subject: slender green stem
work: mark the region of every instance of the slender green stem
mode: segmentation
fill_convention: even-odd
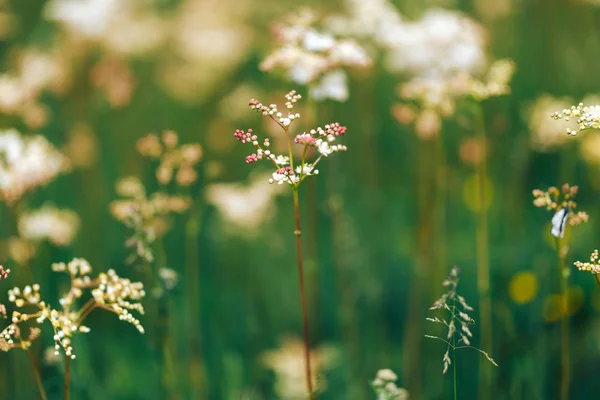
[[[70,356],[69,356],[65,354],[65,365],[64,386],[64,400],[69,400],[70,396],[70,363],[71,359]]]
[[[560,277],[561,299],[561,368],[561,400],[567,400],[569,396],[570,370],[570,350],[569,346],[568,301],[567,295],[568,285],[568,271],[565,267],[565,258],[562,249],[562,240],[560,237],[556,237],[556,247]]]
[[[40,394],[42,400],[47,400],[47,397],[42,381],[38,365],[29,347],[26,351],[31,362],[33,371],[36,379],[36,381]]]
[[[477,134],[480,143],[482,155],[482,159],[477,165],[476,173],[477,177],[478,197],[477,221],[476,236],[477,270],[477,283],[480,305],[481,335],[481,347],[489,350],[493,350],[492,307],[490,293],[490,277],[488,231],[486,188],[487,184],[487,140],[483,109],[481,104],[477,103],[475,107],[476,111],[475,119]],[[482,360],[480,365],[479,394],[479,398],[490,398],[491,365]]]
[[[453,364],[453,376],[454,396],[454,400],[457,400],[457,372],[456,349],[456,332],[452,332],[452,343],[453,355],[452,360]],[[452,321],[456,320],[455,319],[456,309],[456,292],[453,297],[452,314]]]
[[[595,279],[599,287],[600,287],[600,276],[598,274],[594,274]]]
[[[446,161],[443,136],[443,132],[440,131],[435,140],[435,160],[436,164],[435,183],[435,187],[436,193],[434,203],[435,224],[436,262],[433,272],[434,276],[432,280],[435,284],[434,291],[440,291],[439,286],[437,283],[442,280],[442,276],[446,268],[446,239],[445,235],[446,229],[446,184],[447,180],[446,171]]]
[[[299,278],[300,288],[300,293],[303,316],[304,349],[305,363],[305,369],[307,389],[310,399],[313,400],[313,389],[311,376],[310,353],[310,344],[309,333],[308,316],[304,284],[304,277],[302,253],[300,216],[298,190],[295,186],[293,189],[293,194],[295,217],[295,230],[297,249],[297,258]]]

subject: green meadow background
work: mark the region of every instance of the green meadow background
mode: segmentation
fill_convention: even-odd
[[[88,259],[96,272],[114,267],[121,275],[142,280],[142,272],[125,264],[127,229],[110,216],[109,203],[116,198],[114,184],[118,178],[132,173],[140,176],[150,189],[156,189],[152,163],[135,152],[135,142],[146,133],[174,129],[184,143],[199,142],[204,150],[197,183],[189,190],[195,199],[191,211],[176,218],[164,242],[163,265],[178,271],[181,280],[171,294],[158,300],[149,296],[143,303],[152,311],[140,319],[148,332],[141,337],[133,327],[99,311],[87,321],[92,330],[73,341],[78,358],[72,363],[72,399],[276,399],[276,374],[264,364],[262,354],[278,348],[285,337],[301,337],[302,329],[294,240],[291,192],[279,195],[268,211],[271,217],[249,230],[230,225],[206,196],[209,186],[218,183],[245,183],[266,164],[245,165],[246,148],[233,139],[234,129],[262,128],[262,120],[245,107],[250,96],[265,102],[282,102],[284,92],[295,88],[304,95],[305,89],[257,69],[260,62],[273,47],[269,26],[297,6],[310,5],[325,13],[339,11],[343,4],[332,1],[259,1],[241,3],[235,21],[244,20],[249,46],[226,70],[198,70],[210,84],[184,101],[169,94],[159,83],[161,66],[171,55],[163,50],[144,57],[124,57],[135,85],[129,102],[114,108],[91,80],[91,72],[105,55],[99,47],[77,48],[69,90],[61,94],[43,93],[40,101],[50,110],[47,124],[32,131],[14,116],[1,116],[2,127],[42,134],[59,147],[66,143],[73,128],[84,122],[94,133],[97,157],[89,168],[77,168],[27,197],[30,208],[48,202],[77,211],[82,225],[74,243],[66,249],[44,244],[27,271],[0,255],[0,261],[14,272],[1,289],[38,281],[45,297],[55,302],[66,281],[50,272],[50,263],[80,257]],[[399,99],[395,88],[404,78],[386,71],[378,57],[370,70],[351,75],[350,98],[346,103],[325,102],[317,107],[319,125],[335,120],[349,127],[343,139],[349,150],[322,163],[320,175],[303,186],[301,197],[311,338],[313,347],[326,346],[336,354],[323,371],[327,384],[319,399],[374,399],[369,383],[380,368],[392,368],[414,399],[447,399],[452,393],[451,375],[441,375],[444,345],[422,337],[440,330],[425,321],[430,304],[442,293],[441,280],[454,264],[462,269],[459,291],[476,310],[471,316],[480,321],[477,287],[475,169],[459,158],[460,143],[476,134],[457,118],[445,119],[440,141],[420,141],[412,127],[399,124],[390,112]],[[578,99],[600,92],[600,8],[574,0],[505,0],[509,10],[498,16],[490,12],[497,0],[419,1],[394,1],[406,18],[417,18],[427,7],[440,6],[463,11],[487,27],[494,57],[511,57],[517,66],[509,95],[484,102],[485,122],[489,143],[488,172],[488,212],[493,334],[493,346],[486,349],[500,366],[492,369],[488,399],[557,399],[560,370],[560,326],[551,301],[559,289],[558,269],[549,225],[551,214],[532,205],[531,190],[569,182],[580,186],[578,206],[589,213],[590,221],[571,232],[567,263],[588,259],[600,236],[600,169],[581,159],[578,136],[559,148],[542,153],[532,147],[526,109],[542,94]],[[572,376],[571,399],[591,399],[600,389],[600,292],[591,276],[572,267],[570,311]],[[0,67],[10,73],[15,50],[31,46],[50,51],[59,34],[56,25],[43,19],[44,0],[16,0],[0,2],[18,22],[0,43]],[[0,354],[0,400],[39,399],[26,353],[15,350]],[[459,399],[478,399],[482,358],[475,352],[463,351],[457,359]],[[63,366],[42,364],[43,381],[51,399],[61,398]],[[517,289],[531,294],[524,303],[510,293],[511,282],[523,272],[534,274],[534,283]],[[11,210],[0,203],[0,239],[14,235]],[[53,341],[47,329],[32,348],[39,357]],[[164,0],[155,5],[159,13],[178,8],[179,0]],[[445,158],[447,165],[442,182],[436,176],[435,159]],[[255,89],[257,94],[231,96],[241,85]],[[479,344],[479,324],[474,325],[475,345]]]

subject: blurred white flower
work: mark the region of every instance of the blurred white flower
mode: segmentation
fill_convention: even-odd
[[[420,20],[412,22],[402,22],[386,30],[384,35],[380,37],[381,44],[388,49],[386,64],[390,71],[406,73],[420,77],[448,78],[459,72],[465,72],[470,74],[479,73],[486,67],[487,63],[485,52],[486,33],[483,27],[469,18],[458,12],[441,9],[429,9]]]
[[[46,4],[45,15],[47,19],[62,23],[67,27],[85,35],[91,37],[99,37],[104,34],[109,27],[112,19],[119,10],[121,4],[126,3],[128,0],[52,0]]]
[[[240,234],[252,233],[262,225],[267,220],[274,215],[273,204],[276,196],[286,192],[286,187],[279,185],[264,185],[265,180],[271,179],[271,174],[257,175],[252,177],[248,185],[221,183],[213,184],[207,187],[207,198],[208,202],[216,206],[225,221],[235,228],[241,228],[235,231]]]
[[[347,100],[349,95],[346,73],[342,70],[334,70],[325,75],[314,85],[310,86],[309,91],[310,97],[316,100],[331,99],[342,102]]]
[[[398,25],[403,20],[396,7],[388,0],[345,0],[345,15],[338,15],[329,17],[324,21],[324,25],[332,32],[341,36],[354,37],[365,39],[376,39],[387,34],[390,29]]]
[[[24,193],[37,187],[46,185],[58,175],[68,170],[69,163],[65,156],[50,144],[44,137],[39,135],[31,136],[24,136],[14,129],[0,131],[0,196],[11,205],[20,198]]]
[[[275,26],[276,38],[280,46],[264,59],[260,66],[263,71],[269,72],[276,69],[282,69],[288,78],[293,82],[308,86],[312,97],[317,100],[331,99],[344,102],[348,97],[347,79],[344,69],[357,69],[371,66],[371,59],[361,45],[350,39],[337,38],[327,31],[328,27],[325,23],[320,31],[315,27],[317,19],[311,12],[304,12],[289,18],[289,23]]]
[[[568,98],[556,98],[546,94],[543,94],[535,100],[535,102],[524,110],[524,116],[527,120],[530,133],[530,142],[533,149],[542,152],[546,152],[554,150],[568,143],[572,138],[566,133],[568,128],[574,125],[568,121],[562,120],[554,120],[550,117],[553,112],[567,108],[569,108],[573,101]]]
[[[45,240],[47,240],[58,246],[67,246],[72,242],[79,229],[80,223],[79,216],[73,211],[65,209],[59,209],[53,206],[46,205],[37,210],[29,210],[20,216],[18,224],[19,233],[22,238],[35,242]]]
[[[282,340],[280,348],[273,350],[264,352],[261,357],[264,365],[275,372],[276,377],[275,392],[280,398],[290,400],[300,400],[306,398],[306,379],[304,373],[304,345],[302,341],[296,338],[289,337]],[[316,349],[311,350],[311,370],[312,374],[311,378],[317,391],[322,391],[325,387],[326,383],[322,374],[335,363],[338,356],[337,348],[323,346]]]

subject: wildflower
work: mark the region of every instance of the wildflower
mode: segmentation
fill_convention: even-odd
[[[7,279],[10,273],[10,269],[6,269],[6,271],[2,265],[0,265],[0,280]],[[5,306],[1,303],[0,304],[0,317],[4,318],[6,315],[6,310]]]
[[[347,128],[339,123],[335,122],[297,135],[293,139],[294,143],[303,146],[303,156],[299,166],[294,167],[292,153],[288,156],[273,154],[269,149],[270,141],[267,137],[261,141],[251,128],[245,131],[239,129],[234,132],[234,136],[241,144],[250,144],[257,150],[246,157],[246,163],[253,163],[263,159],[268,159],[277,167],[269,180],[269,183],[288,184],[295,188],[307,177],[318,174],[316,166],[321,159],[334,153],[347,150],[346,146],[334,143],[339,137],[345,135]],[[265,105],[254,99],[249,100],[249,107],[262,115],[268,117],[281,127],[292,145],[289,129],[290,125],[301,116],[297,113],[292,113],[295,103],[302,97],[295,91],[291,91],[286,96],[286,107],[288,111],[287,116],[280,112],[276,104]],[[315,148],[320,155],[314,162],[309,163],[305,156],[309,148]]]
[[[285,69],[289,79],[298,84],[308,85],[311,98],[318,100],[331,99],[339,101],[346,101],[348,97],[347,76],[343,68],[364,68],[370,66],[371,60],[364,50],[357,42],[347,39],[337,39],[329,33],[320,31],[316,28],[316,18],[311,12],[304,12],[291,18],[288,25],[276,25],[274,31],[281,46],[264,59],[261,65],[261,69],[268,72],[278,68]]]
[[[407,73],[416,77],[446,80],[454,76],[458,73],[477,74],[483,70],[487,63],[485,51],[486,33],[482,26],[463,14],[453,11],[441,9],[430,9],[425,12],[420,20],[414,21],[398,21],[379,34],[379,41],[388,51],[386,58],[386,67],[393,72]]]
[[[563,238],[566,225],[576,226],[588,221],[588,217],[587,213],[582,211],[576,211],[577,205],[574,199],[578,191],[578,186],[571,186],[565,183],[560,190],[555,187],[550,187],[546,192],[538,189],[533,190],[534,201],[533,202],[536,207],[545,208],[549,211],[554,211],[552,222],[552,227],[551,232],[553,236]]]
[[[8,291],[8,298],[19,310],[25,307],[32,308],[36,311],[29,314],[14,310],[11,319],[11,324],[0,333],[0,350],[7,351],[13,348],[20,348],[27,349],[33,340],[39,336],[40,330],[37,326],[30,328],[30,332],[27,338],[21,336],[21,324],[30,321],[40,325],[47,321],[51,324],[54,334],[55,349],[57,353],[62,348],[66,356],[74,359],[75,355],[71,346],[73,335],[91,331],[83,323],[87,316],[95,309],[102,309],[115,313],[120,319],[135,326],[140,333],[144,333],[144,329],[139,320],[134,317],[131,311],[135,311],[143,314],[144,310],[139,302],[145,295],[143,284],[119,277],[114,270],[99,274],[97,278],[92,279],[89,275],[93,269],[86,260],[76,258],[67,264],[63,263],[52,264],[52,270],[56,272],[65,272],[69,274],[71,279],[71,285],[69,291],[59,299],[60,308],[54,309],[41,297],[39,284],[28,285],[21,289],[16,287]],[[91,294],[90,300],[78,309],[74,309],[77,300],[81,299],[86,291]]]
[[[73,211],[65,209],[59,209],[49,205],[45,205],[37,210],[28,210],[20,216],[18,227],[20,236],[24,239],[34,241],[38,241],[46,239],[58,246],[67,246],[72,242],[76,235],[80,225],[80,220],[78,215]]]
[[[4,199],[10,206],[17,201],[27,192],[47,184],[60,174],[68,171],[69,163],[65,156],[56,149],[42,136],[37,135],[28,137],[22,135],[14,129],[0,131],[0,178],[0,199]]]
[[[532,147],[537,151],[546,152],[560,147],[568,143],[569,137],[564,133],[569,127],[571,122],[563,120],[556,122],[547,117],[555,110],[566,107],[571,101],[569,98],[557,98],[544,94],[537,98],[534,103],[527,107],[524,113],[527,120],[531,138],[530,142]]]
[[[560,112],[555,112],[550,116],[556,120],[563,120],[568,122],[572,119],[576,119],[577,127],[578,129],[573,130],[569,128],[565,129],[567,133],[574,136],[580,131],[591,129],[600,129],[600,105],[585,106],[582,102],[576,106],[572,106],[564,109]]]
[[[5,270],[3,266],[0,265],[0,280],[7,279],[11,271],[8,269]]]
[[[469,326],[475,323],[468,313],[474,309],[467,304],[465,299],[457,293],[460,269],[453,266],[447,279],[443,282],[443,286],[448,287],[448,292],[443,294],[430,308],[430,310],[445,310],[451,314],[449,319],[436,317],[430,318],[425,318],[430,322],[443,324],[449,329],[445,338],[429,335],[425,335],[425,337],[442,341],[447,344],[447,349],[443,357],[443,375],[447,372],[455,357],[456,349],[469,348],[476,350],[486,357],[493,365],[497,366],[494,360],[484,351],[475,347],[471,346],[471,339],[473,336]],[[451,357],[450,353],[451,348],[453,352]]]
[[[111,202],[111,211],[114,217],[135,232],[126,242],[126,247],[135,249],[128,259],[128,263],[133,263],[137,258],[150,262],[154,260],[152,245],[157,237],[161,237],[168,231],[170,217],[174,214],[182,214],[190,208],[192,201],[189,196],[166,193],[166,189],[149,194],[138,177],[131,176],[120,179],[117,183],[117,193],[124,198]],[[176,133],[172,131],[164,131],[161,136],[151,133],[138,140],[137,145],[138,152],[142,155],[159,162],[156,172],[157,181],[163,186],[173,183],[182,188],[191,186],[197,179],[195,168],[202,158],[202,147],[197,144],[179,144],[179,139]]]
[[[253,234],[260,225],[274,216],[275,197],[281,195],[285,188],[279,185],[268,185],[265,189],[264,181],[272,178],[272,174],[261,174],[250,178],[250,182],[246,185],[231,183],[218,183],[209,185],[206,190],[206,197],[208,202],[215,205],[227,224],[239,229],[232,229],[232,232],[239,234]],[[252,199],[251,203],[248,199]]]
[[[156,174],[158,182],[162,185],[170,184],[174,176],[178,185],[184,187],[189,186],[195,182],[197,178],[197,174],[194,169],[197,164],[202,158],[202,147],[198,144],[188,144],[177,147],[178,143],[178,138],[175,132],[171,131],[166,131],[162,133],[161,140],[156,134],[149,134],[139,140],[137,144],[138,152],[144,156],[152,159],[156,159],[160,161]]]
[[[408,400],[409,396],[408,391],[402,388],[397,387],[396,382],[398,378],[396,374],[391,369],[382,369],[377,372],[376,377],[371,383],[374,390],[377,395],[377,400]]]
[[[578,268],[579,271],[588,271],[595,275],[599,274],[600,272],[599,254],[598,249],[595,249],[592,253],[590,257],[590,262],[585,262],[577,261],[573,264]]]

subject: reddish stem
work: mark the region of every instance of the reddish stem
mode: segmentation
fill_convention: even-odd
[[[298,194],[298,189],[294,187],[293,194],[296,228],[295,232],[296,237],[298,270],[299,274],[300,292],[303,315],[304,350],[305,360],[305,367],[306,381],[308,393],[311,400],[313,399],[313,389],[311,376],[310,353],[309,327],[308,322],[308,317],[304,284],[303,262],[302,255],[301,232],[300,218]]]
[[[70,356],[69,356],[65,354],[65,366],[64,387],[64,400],[69,400],[70,396],[70,362],[71,360]]]

